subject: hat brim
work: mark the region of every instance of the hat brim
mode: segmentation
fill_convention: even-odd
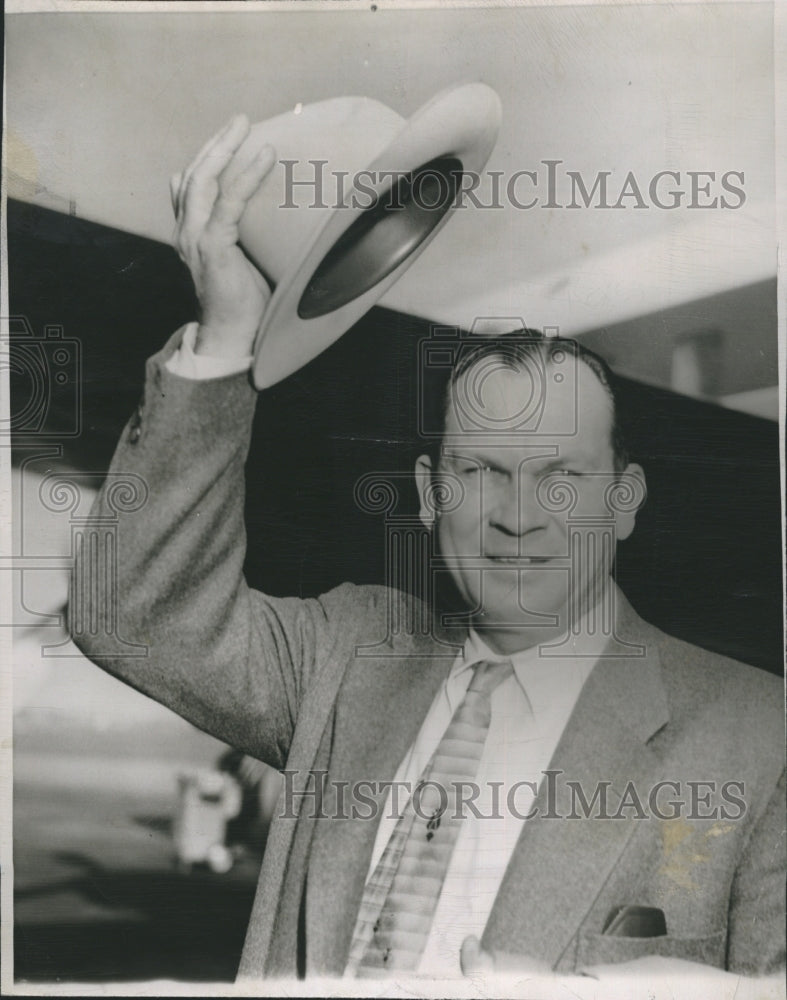
[[[257,333],[252,371],[256,389],[266,388],[293,373],[327,348],[362,317],[428,246],[450,217],[457,203],[456,196],[465,174],[479,172],[487,162],[496,141],[501,118],[500,102],[495,92],[485,84],[473,83],[447,89],[434,97],[408,120],[398,135],[364,171],[364,189],[349,189],[341,207],[332,212],[315,234],[297,265],[279,280]],[[422,188],[420,198],[412,197],[416,184]],[[434,205],[426,198],[425,193],[435,194]]]

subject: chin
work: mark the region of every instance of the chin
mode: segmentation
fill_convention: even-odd
[[[556,628],[548,621],[540,621],[533,616],[547,616],[563,618],[566,606],[566,592],[545,592],[543,588],[535,587],[527,580],[520,590],[517,581],[511,586],[498,586],[488,588],[484,595],[484,618],[489,623],[511,624],[524,627],[537,625],[543,628]]]

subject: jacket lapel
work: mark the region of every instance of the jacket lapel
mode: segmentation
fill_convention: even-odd
[[[427,712],[460,647],[461,635],[455,634],[445,643],[423,636],[393,643],[373,655],[355,657],[337,699],[327,793],[323,813],[348,817],[344,820],[324,819],[316,824],[307,881],[306,920],[308,973],[341,974],[345,964],[385,798],[384,792],[371,796],[368,786],[363,790],[377,801],[377,809],[359,804],[349,791],[362,781],[373,783],[378,790],[383,782],[392,780],[407,750],[415,740]],[[343,807],[335,792],[337,782],[347,782]],[[357,804],[359,815],[353,817],[353,805]]]
[[[621,809],[622,819],[583,819],[578,787],[589,804],[597,789],[605,789],[607,817],[616,813],[629,781],[639,790],[645,789],[658,759],[646,743],[668,721],[668,707],[659,664],[656,630],[641,622],[619,592],[617,637],[641,645],[642,655],[612,656],[603,654],[587,681],[554,754],[536,800],[537,814],[525,823],[482,937],[484,947],[537,956],[557,965],[592,906],[637,825],[632,809]],[[590,808],[590,817],[600,815],[601,805]]]

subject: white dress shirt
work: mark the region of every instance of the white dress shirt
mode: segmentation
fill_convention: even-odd
[[[252,361],[252,357],[238,358],[221,358],[193,353],[193,351],[198,325],[195,321],[185,327],[180,346],[166,362],[166,368],[172,373],[185,378],[198,380],[222,377],[248,370]]]

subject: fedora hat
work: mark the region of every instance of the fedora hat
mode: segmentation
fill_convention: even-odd
[[[275,147],[277,163],[246,207],[238,229],[242,248],[276,288],[256,335],[252,378],[258,390],[271,385],[300,368],[339,338],[383,295],[443,227],[456,204],[464,175],[482,170],[496,142],[502,112],[496,92],[482,83],[455,86],[436,95],[407,120],[382,103],[365,97],[341,97],[302,106],[252,127],[259,140]]]

